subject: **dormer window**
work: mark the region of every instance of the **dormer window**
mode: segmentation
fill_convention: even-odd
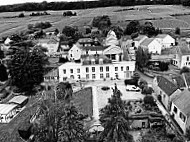
[[[103,64],[103,59],[101,59],[103,58],[99,59],[99,64]]]
[[[95,63],[95,59],[91,59],[91,64],[94,65]]]

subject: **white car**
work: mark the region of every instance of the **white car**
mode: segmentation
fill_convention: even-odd
[[[127,85],[126,90],[127,91],[134,91],[139,92],[140,90],[140,88],[135,86],[136,85]]]

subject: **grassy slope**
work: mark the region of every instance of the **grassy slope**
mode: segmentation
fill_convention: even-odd
[[[149,19],[154,18],[158,20],[154,21],[151,21],[157,26],[163,28],[165,26],[168,28],[174,28],[178,26],[178,27],[185,28],[190,28],[190,19],[188,15],[184,17],[184,15],[181,19],[178,15],[178,17],[170,16],[171,14],[182,13],[189,13],[190,9],[185,8],[181,6],[163,5],[151,5],[149,6],[137,6],[135,7],[140,9],[138,10],[134,10],[115,12],[113,11],[124,9],[126,9],[126,7],[112,7],[100,8],[92,9],[78,10],[74,10],[77,12],[78,16],[72,17],[67,17],[67,18],[62,16],[63,11],[47,11],[52,14],[51,15],[35,17],[31,17],[28,15],[32,12],[26,12],[25,15],[27,17],[21,18],[2,18],[5,17],[16,16],[21,12],[7,13],[0,13],[0,37],[8,35],[12,33],[19,32],[22,30],[26,29],[28,24],[29,24],[41,21],[47,21],[51,22],[53,26],[49,30],[57,28],[61,31],[64,26],[69,25],[83,26],[84,25],[89,24],[93,17],[103,15],[109,15],[113,24],[121,25],[121,26],[125,27],[129,20],[138,20]],[[164,23],[162,19],[159,18],[164,18]],[[173,24],[168,24],[168,23],[172,23]]]

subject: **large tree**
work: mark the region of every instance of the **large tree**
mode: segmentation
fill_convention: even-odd
[[[125,35],[131,35],[133,33],[139,32],[140,25],[139,21],[133,20],[135,21],[131,21],[127,26],[124,32]]]
[[[35,47],[31,48],[27,47],[16,47],[15,50],[14,54],[12,55],[10,63],[8,67],[10,72],[11,79],[12,85],[14,85],[20,89],[22,91],[31,92],[33,89],[35,85],[39,85],[43,80],[44,70],[44,66],[48,63],[48,59],[44,52],[42,51],[40,47]]]
[[[141,68],[146,67],[148,62],[151,57],[151,54],[148,53],[148,50],[144,50],[143,48],[139,47],[138,46],[138,50],[136,52],[136,66],[137,64],[138,68]]]
[[[125,142],[125,141],[129,142],[133,141],[133,137],[128,133],[129,127],[128,119],[128,114],[124,104],[124,102],[121,98],[122,93],[118,90],[116,85],[115,84],[115,89],[113,89],[113,95],[108,99],[108,103],[100,112],[100,120],[101,124],[104,128],[104,129],[100,135],[100,140],[108,142]]]

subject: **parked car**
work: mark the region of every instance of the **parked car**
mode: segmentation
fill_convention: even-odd
[[[127,91],[134,91],[139,92],[140,90],[140,88],[134,85],[127,85],[126,90]]]

